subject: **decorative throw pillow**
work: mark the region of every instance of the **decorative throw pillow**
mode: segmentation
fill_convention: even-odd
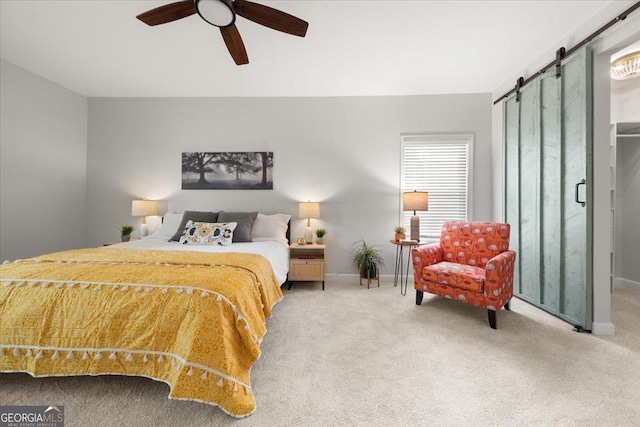
[[[216,223],[196,222],[189,220],[179,241],[182,244],[212,245],[227,246],[232,245],[233,232],[237,225],[235,222],[225,223]]]
[[[163,218],[162,223],[160,227],[156,232],[149,236],[145,237],[145,239],[169,241],[176,232],[176,230],[180,229],[180,225],[183,217],[183,213],[166,213]]]
[[[233,242],[252,242],[252,236],[251,232],[253,224],[257,216],[258,212],[229,212],[219,211],[217,222],[236,222],[238,225],[233,236]]]
[[[216,212],[185,211],[180,225],[177,230],[173,236],[169,241],[174,241],[178,242],[183,234],[187,223],[190,220],[196,222],[216,223],[218,220],[218,213]]]
[[[253,225],[251,233],[253,241],[262,241],[266,239],[280,240],[287,243],[287,239],[286,234],[291,215],[285,214],[278,214],[266,215],[259,212]]]

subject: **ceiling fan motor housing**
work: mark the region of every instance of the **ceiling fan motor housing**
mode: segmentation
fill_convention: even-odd
[[[219,27],[226,27],[235,24],[236,15],[233,9],[232,2],[231,0],[194,0],[194,5],[201,18],[210,24]]]
[[[137,19],[150,26],[161,25],[188,17],[197,13],[203,20],[212,25],[220,28],[221,35],[229,52],[237,65],[249,64],[249,59],[242,38],[235,24],[237,14],[251,21],[268,28],[301,37],[305,37],[308,26],[306,21],[271,7],[245,0],[179,0],[179,1],[154,8],[136,16]]]

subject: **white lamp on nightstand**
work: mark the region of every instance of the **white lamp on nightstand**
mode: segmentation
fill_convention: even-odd
[[[148,232],[146,222],[146,216],[151,216],[159,214],[158,203],[152,200],[132,200],[132,209],[131,216],[142,216],[142,222],[140,230],[140,237],[145,237]]]
[[[308,201],[299,203],[299,218],[307,218],[307,226],[304,237],[306,244],[313,244],[313,232],[311,228],[310,221],[311,218],[320,218],[319,207],[319,203],[313,202]]]

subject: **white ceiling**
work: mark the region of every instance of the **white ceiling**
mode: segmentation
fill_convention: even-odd
[[[307,20],[310,27],[304,39],[273,31],[238,16],[237,24],[249,55],[250,65],[236,66],[227,51],[218,29],[207,24],[197,15],[156,27],[149,27],[136,19],[136,15],[171,1],[87,0],[0,0],[0,57],[87,97],[301,96],[399,95],[491,92],[604,9],[611,1],[319,1],[263,1],[259,2]]]

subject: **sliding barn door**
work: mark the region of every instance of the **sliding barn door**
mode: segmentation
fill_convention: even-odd
[[[563,60],[559,78],[554,67],[531,82],[504,102],[504,218],[511,226],[511,248],[518,253],[515,274],[515,295],[575,325],[578,329],[591,330],[592,316],[592,58],[589,48],[585,47]]]

